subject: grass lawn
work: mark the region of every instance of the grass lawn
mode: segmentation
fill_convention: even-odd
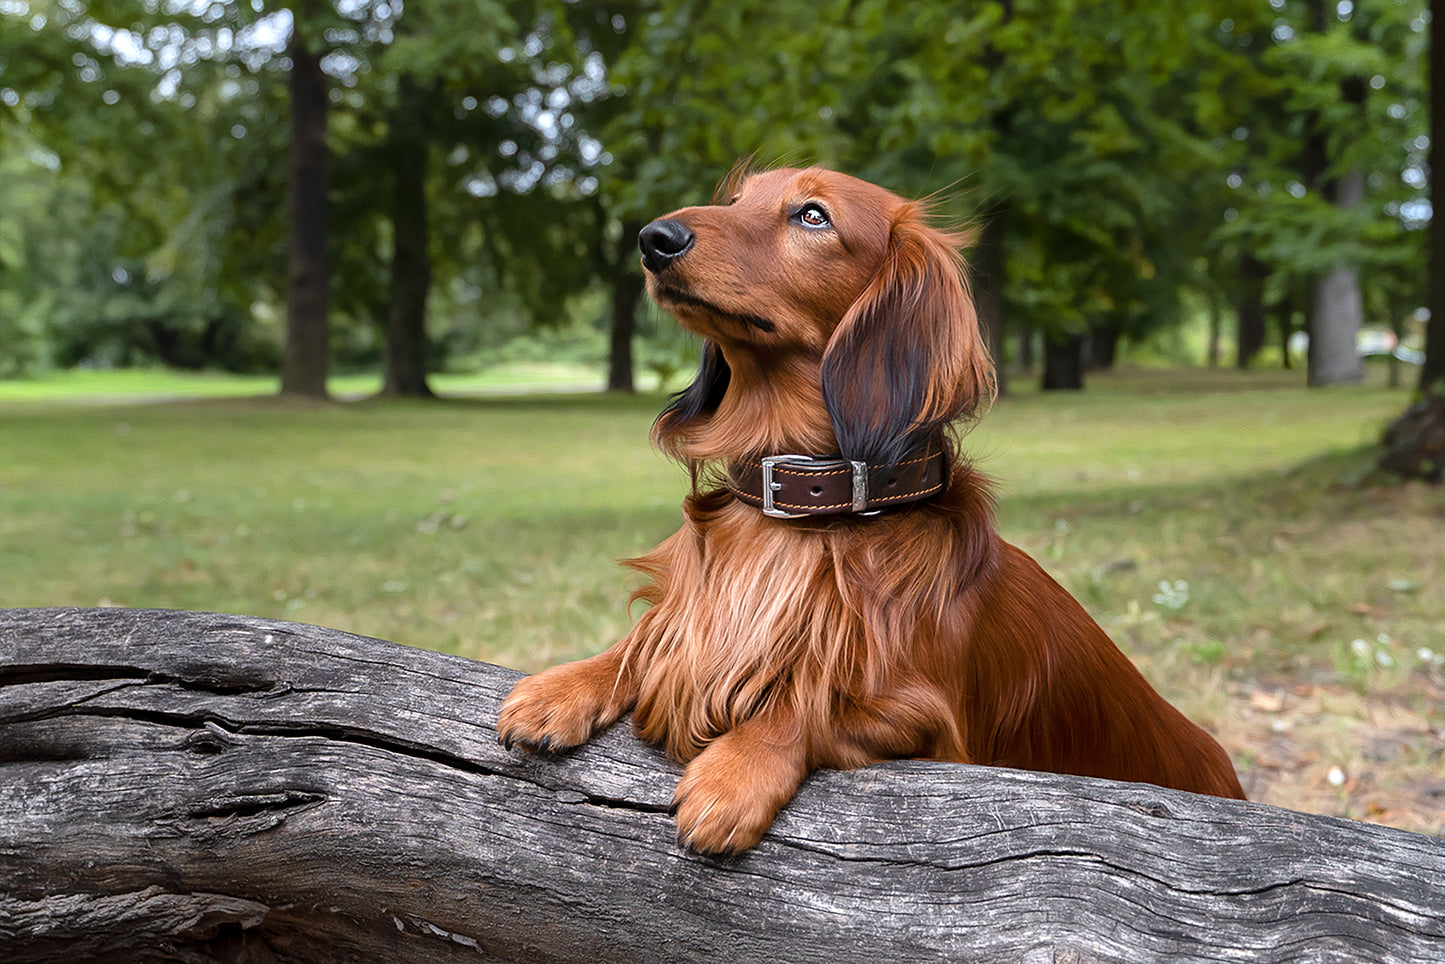
[[[316,623],[528,669],[595,652],[626,630],[628,577],[613,561],[648,548],[676,528],[685,473],[649,449],[646,431],[662,400],[578,394],[457,399],[436,403],[285,404],[267,396],[274,382],[83,372],[55,383],[0,383],[0,606],[123,605],[240,612]],[[1445,492],[1372,476],[1368,447],[1409,396],[1380,386],[1309,392],[1291,375],[1193,372],[1096,376],[1085,394],[1043,395],[1021,386],[972,429],[966,447],[1000,485],[1000,527],[1075,593],[1169,698],[1221,736],[1256,799],[1441,833],[1445,808]],[[495,376],[490,381],[437,381],[441,390],[507,392],[525,379]]]
[[[50,373],[34,378],[0,380],[0,403],[51,402],[116,404],[210,398],[262,397],[275,394],[280,381],[274,376],[242,376],[205,372],[187,372],[157,369],[128,369],[124,370],[78,370]],[[494,367],[478,374],[443,374],[430,377],[433,390],[448,395],[506,394],[531,391],[596,390],[606,382],[599,368],[567,364],[523,363]],[[329,391],[339,399],[355,399],[375,394],[381,387],[380,375],[336,375],[329,380]]]

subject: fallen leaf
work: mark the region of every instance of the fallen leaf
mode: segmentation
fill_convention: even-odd
[[[1284,709],[1284,693],[1280,690],[1269,691],[1261,690],[1256,690],[1250,694],[1250,706],[1267,712],[1278,713]]]

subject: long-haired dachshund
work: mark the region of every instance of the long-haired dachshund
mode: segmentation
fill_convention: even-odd
[[[701,853],[737,852],[755,845],[813,768],[856,768],[890,758],[913,757],[1088,775],[1242,799],[1242,788],[1223,748],[1160,697],[1076,601],[1023,552],[996,535],[989,484],[959,455],[948,427],[993,394],[993,371],[962,274],[959,239],[930,226],[924,206],[852,177],[812,167],[734,174],[720,192],[719,204],[681,209],[641,230],[642,259],[652,299],[704,339],[699,376],[658,416],[653,439],[693,471],[681,530],[631,565],[650,580],[635,596],[650,604],[629,634],[602,654],[520,680],[503,705],[497,729],[502,743],[544,751],[575,747],[631,710],[638,733],[687,765],[675,795],[679,840]]]

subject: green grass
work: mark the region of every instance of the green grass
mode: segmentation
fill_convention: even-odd
[[[683,480],[643,442],[654,400],[593,397],[479,402],[298,405],[265,399],[119,407],[32,405],[0,407],[0,605],[103,604],[208,609],[292,618],[532,667],[596,647],[624,630],[623,581],[612,560],[645,549],[674,523]]]
[[[276,393],[279,381],[273,376],[240,376],[209,372],[185,372],[162,369],[130,369],[122,370],[76,370],[47,373],[23,379],[0,380],[0,404],[44,401],[101,404],[270,396]],[[471,374],[443,374],[430,376],[433,391],[446,396],[494,395],[531,391],[594,390],[604,384],[604,375],[599,367],[556,363],[514,363]],[[328,382],[330,392],[339,399],[356,399],[376,394],[382,385],[379,375],[335,375]]]
[[[629,577],[614,561],[646,550],[677,527],[686,473],[651,450],[646,437],[662,396],[514,395],[504,376],[452,384],[494,396],[427,403],[375,400],[337,404],[284,402],[270,396],[272,382],[145,373],[86,373],[30,383],[0,383],[0,606],[115,605],[238,612],[315,623],[529,669],[599,651],[627,630]],[[966,449],[999,484],[999,526],[1071,590],[1170,699],[1222,736],[1258,799],[1442,832],[1427,790],[1445,777],[1436,731],[1445,724],[1445,491],[1381,478],[1371,471],[1371,445],[1409,394],[1376,386],[1319,391],[1281,374],[1135,372],[1093,379],[1086,393],[1044,395],[1020,384],[967,434]],[[1362,777],[1353,797],[1324,782],[1331,765]]]
[[[0,605],[109,604],[221,610],[300,619],[529,668],[594,651],[625,630],[627,578],[613,560],[643,551],[676,527],[684,473],[649,449],[646,432],[661,398],[561,395],[423,403],[299,404],[260,397],[136,405],[98,404],[123,390],[148,400],[184,388],[195,394],[251,393],[260,382],[125,372],[61,377],[93,404],[75,405],[41,392],[0,397]],[[967,449],[999,483],[1002,530],[1039,558],[1142,662],[1188,662],[1253,673],[1348,665],[1354,639],[1387,636],[1404,652],[1439,643],[1443,499],[1424,488],[1362,485],[1369,443],[1407,396],[1381,387],[1308,392],[1274,376],[1135,374],[1097,379],[1082,395],[1020,391],[997,405],[968,435]],[[1154,601],[1160,582],[1187,582],[1183,597]]]
[[[1445,650],[1439,628],[1445,617],[1445,492],[1420,485],[1400,485],[1373,472],[1373,447],[1384,425],[1404,408],[1408,394],[1382,388],[1316,389],[1269,387],[1274,379],[1219,372],[1170,395],[1158,391],[1169,375],[1137,375],[1095,380],[1099,387],[1076,397],[1036,395],[1005,403],[970,435],[969,447],[1001,483],[1001,528],[1062,581],[1141,663],[1156,664],[1161,687],[1183,695],[1198,682],[1179,663],[1219,667],[1242,679],[1295,677],[1349,668],[1354,640],[1388,640],[1402,670],[1431,668],[1416,657],[1418,649]],[[1382,682],[1377,667],[1352,679]]]

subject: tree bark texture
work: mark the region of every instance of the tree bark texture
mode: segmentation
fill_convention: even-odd
[[[1036,332],[1034,326],[1025,321],[1014,325],[1019,330],[1016,342],[1017,348],[1017,366],[1019,371],[1025,373],[1032,373],[1035,361],[1035,350]]]
[[[643,225],[633,222],[624,222],[616,245],[612,294],[610,308],[610,339],[607,390],[631,393],[634,389],[634,360],[633,343],[636,326],[637,306],[644,292],[644,279],[637,267],[637,236]]]
[[[385,343],[385,369],[382,394],[397,396],[433,397],[427,378],[428,345],[425,327],[427,303],[432,279],[432,269],[429,253],[427,182],[429,145],[426,114],[430,107],[430,95],[408,74],[399,79],[397,102],[391,116],[388,149],[393,179],[391,214],[393,246],[389,286],[389,309]]]
[[[1084,374],[1086,347],[1084,334],[1046,333],[1044,340],[1042,390],[1082,390],[1084,386]]]
[[[308,49],[297,19],[288,50],[291,66],[289,73],[291,157],[289,206],[290,232],[288,260],[287,327],[282,366],[281,393],[325,398],[329,360],[328,157],[326,138],[327,114],[327,85],[318,54]]]
[[[1000,397],[1007,395],[1006,331],[1006,309],[1005,294],[1007,278],[1006,242],[1008,213],[1006,206],[998,204],[986,218],[975,251],[976,268],[972,279],[980,326],[995,364],[997,390]]]
[[[1339,262],[1311,279],[1307,326],[1310,339],[1307,360],[1307,383],[1312,386],[1359,382],[1364,376],[1363,360],[1357,354],[1356,339],[1363,317],[1358,264]],[[1307,113],[1301,160],[1301,174],[1308,187],[1336,206],[1345,210],[1361,202],[1364,192],[1364,171],[1351,170],[1336,178],[1330,175],[1333,148],[1337,155],[1342,145],[1330,143],[1325,119],[1319,110]],[[1329,14],[1325,0],[1305,0],[1306,20],[1310,32],[1322,35],[1327,33]],[[1346,77],[1341,83],[1341,97],[1344,102],[1363,105],[1365,87],[1361,78]]]
[[[1341,262],[1313,281],[1307,380],[1313,386],[1360,382],[1364,376],[1363,361],[1357,350],[1357,335],[1363,323],[1363,309],[1358,264]],[[1362,201],[1364,190],[1364,173],[1355,169],[1342,175],[1333,186],[1333,201],[1341,208],[1352,207]]]
[[[1053,961],[1437,962],[1445,958],[1445,841],[1397,830],[1132,784],[918,761],[813,775],[757,848],[734,860],[704,859],[678,849],[667,809],[679,770],[620,725],[574,753],[540,757],[502,750],[493,728],[499,702],[518,676],[509,670],[327,629],[242,617],[153,610],[0,610],[0,958],[10,964],[57,961],[526,962]]]
[[[1419,479],[1437,484],[1445,482],[1445,394],[1426,393],[1416,401],[1385,430],[1379,464],[1383,468],[1406,478]]]
[[[1242,256],[1240,266],[1241,284],[1236,308],[1237,322],[1237,351],[1235,363],[1238,369],[1247,369],[1264,347],[1266,339],[1266,320],[1265,287],[1271,272],[1268,265],[1251,255]]]
[[[1119,342],[1121,337],[1118,325],[1100,325],[1092,328],[1086,340],[1088,359],[1088,369],[1096,371],[1111,371],[1116,364]]]

